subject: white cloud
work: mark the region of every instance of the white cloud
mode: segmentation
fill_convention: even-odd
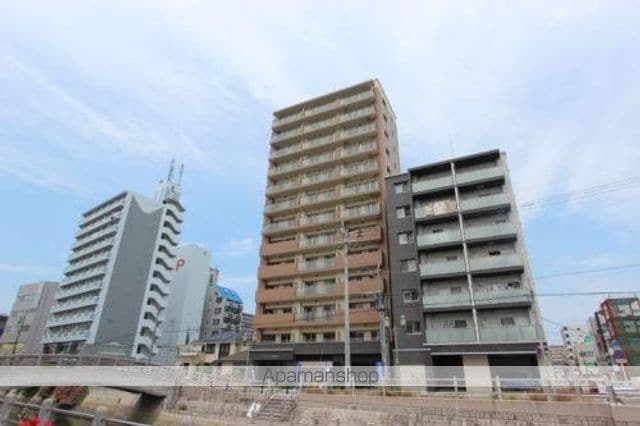
[[[249,237],[238,239],[232,239],[226,244],[222,254],[230,256],[237,256],[254,252],[256,247],[255,243],[253,239]]]
[[[50,267],[41,266],[35,265],[19,264],[13,263],[0,263],[0,273],[28,273],[34,275],[42,275],[49,274],[55,271],[55,269]]]

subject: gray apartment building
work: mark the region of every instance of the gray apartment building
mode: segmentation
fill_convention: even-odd
[[[545,338],[543,332],[521,227],[507,167],[505,154],[498,149],[412,168],[402,174],[387,178],[387,210],[392,294],[393,332],[395,339],[394,361],[401,365],[426,365],[458,367],[512,365],[535,366]]]
[[[151,198],[131,192],[123,192],[95,206],[82,215],[57,297],[57,303],[52,309],[47,325],[48,329],[43,341],[46,352],[91,353],[108,351],[139,358],[148,358],[157,353],[157,340],[161,335],[161,329],[176,262],[176,253],[184,209],[180,203],[180,178],[173,182],[173,165],[166,180],[160,182],[155,197]]]
[[[0,340],[0,353],[5,354],[20,353],[35,354],[41,352],[41,341],[46,329],[46,324],[50,309],[55,303],[55,299],[58,283],[54,282],[37,282],[20,286]]]
[[[0,314],[0,338],[1,338],[4,332],[8,318],[8,314]]]

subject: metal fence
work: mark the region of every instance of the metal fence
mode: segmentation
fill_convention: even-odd
[[[116,426],[120,425],[129,426],[149,426],[149,425],[125,420],[108,417],[108,412],[106,407],[98,407],[94,413],[87,413],[63,409],[54,407],[54,401],[50,399],[46,399],[40,405],[26,402],[17,401],[15,396],[8,396],[0,400],[0,426],[18,425],[23,420],[31,419],[36,417],[40,420],[40,424],[43,425],[48,421],[52,421],[56,424],[61,421],[70,421],[75,426],[112,426]]]

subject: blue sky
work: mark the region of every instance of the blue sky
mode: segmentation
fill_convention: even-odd
[[[37,279],[60,279],[78,216],[93,204],[126,188],[150,194],[172,156],[186,164],[183,198],[187,210],[182,240],[207,245],[222,273],[220,282],[237,289],[252,310],[272,110],[306,98],[374,77],[380,78],[397,114],[402,168],[442,159],[451,154],[450,137],[456,155],[497,147],[507,150],[518,200],[524,203],[638,175],[640,156],[640,39],[638,29],[640,6],[631,2],[572,1],[562,2],[460,2],[454,7],[438,2],[234,2],[224,5],[211,2],[22,2],[0,2],[0,200],[0,312],[9,310],[18,285]],[[535,276],[640,262],[639,185],[595,197],[522,209],[529,252]],[[539,292],[640,290],[637,268],[538,280]],[[559,323],[581,324],[594,309],[601,297],[540,297],[543,317]],[[549,339],[558,340],[556,327],[546,322]]]

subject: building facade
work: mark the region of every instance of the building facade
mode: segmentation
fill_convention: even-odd
[[[226,357],[248,350],[250,344],[250,340],[246,339],[240,334],[233,331],[222,332],[210,338],[193,342],[188,345],[181,346],[179,351],[178,364],[183,366],[190,365],[188,366],[218,365],[220,361]]]
[[[1,338],[4,332],[8,319],[8,315],[6,314],[0,314],[0,338]]]
[[[595,313],[592,322],[592,328],[595,332],[595,339],[600,355],[608,365],[617,365],[640,366],[640,298],[634,297],[609,298],[602,302],[599,310]]]
[[[547,365],[560,367],[569,366],[573,365],[569,358],[569,354],[566,347],[563,345],[550,345],[546,347],[546,351],[545,355],[546,357]]]
[[[183,208],[179,201],[180,195],[180,183],[173,182],[173,166],[168,178],[159,184],[155,198],[150,198],[131,192],[123,192],[97,205],[82,215],[57,297],[57,304],[52,308],[43,342],[47,352],[100,352],[102,346],[120,347],[124,355],[147,359],[157,352],[157,340],[161,335],[161,329],[176,262],[176,249],[181,228]]]
[[[209,250],[197,244],[185,244],[177,247],[176,254],[175,271],[167,301],[167,307],[161,327],[162,336],[158,339],[159,353],[153,360],[164,365],[173,365],[176,361],[178,345],[187,345],[191,342],[199,339],[207,290],[210,280],[210,268],[211,254]]]
[[[567,353],[569,365],[574,366],[594,366],[598,365],[598,351],[594,337],[591,331],[585,327],[574,327],[564,326],[561,330],[562,341]]]
[[[350,339],[352,362],[370,364],[380,358],[380,316],[374,304],[388,281],[384,202],[385,196],[384,177],[399,172],[399,161],[395,115],[378,80],[372,80],[285,108],[274,113],[272,132],[256,299],[255,334],[257,341],[251,349],[251,361],[257,363],[289,363],[320,360],[340,365],[345,360],[344,339]],[[348,272],[349,307],[344,302],[344,270]],[[345,311],[349,311],[350,331],[345,333]],[[349,253],[343,249],[346,239]]]
[[[202,329],[201,340],[213,338],[222,333],[232,332],[241,334],[242,325],[243,301],[235,290],[222,286],[218,285],[214,288],[208,289],[204,315],[205,323]]]
[[[247,313],[242,311],[241,318],[241,323],[240,332],[243,337],[244,338],[250,341],[253,340],[254,324],[255,315]]]
[[[41,352],[42,346],[41,341],[46,329],[47,318],[50,310],[55,303],[56,292],[59,284],[55,282],[38,282],[20,286],[0,340],[0,352],[5,355],[16,353],[36,354]]]
[[[544,339],[526,249],[504,153],[495,150],[412,168],[407,172],[387,179],[387,209],[390,256],[395,363],[402,365],[426,365],[459,367],[512,365],[535,366],[542,351]]]

